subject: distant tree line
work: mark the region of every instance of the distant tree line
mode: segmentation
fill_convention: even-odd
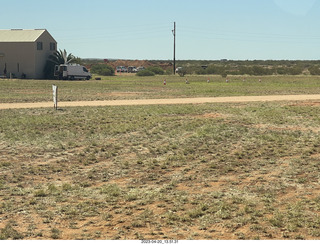
[[[189,74],[193,74],[204,75],[208,74],[212,75],[212,74],[225,76],[228,75],[251,75],[255,76],[272,75],[297,75],[302,74],[305,68],[297,65],[290,67],[282,67],[284,66],[279,67],[259,66],[260,65],[247,66],[217,65],[211,65],[207,67],[195,66],[184,67],[178,72],[180,73]]]
[[[178,60],[175,67],[182,67],[178,72],[181,76],[194,74],[203,75],[220,75],[224,77],[228,75],[250,75],[254,76],[275,75],[300,75],[304,74],[309,75],[320,75],[320,60],[245,60],[239,60],[241,61],[233,60]],[[76,62],[91,67],[91,72],[101,75],[114,75],[114,71],[111,66],[103,63],[103,60],[97,59],[86,59],[74,58]],[[146,68],[146,70],[138,72],[137,75],[142,76],[148,76],[168,74],[172,74],[172,67],[165,70],[157,66],[165,60],[148,60],[154,65]],[[164,61],[169,62],[169,59]]]
[[[261,60],[247,61],[193,61],[179,61],[177,65],[183,68],[178,71],[182,76],[188,74],[197,74],[202,75],[213,74],[220,75],[224,77],[228,75],[251,75],[255,76],[272,75],[298,75],[305,74],[316,75],[320,75],[320,61],[307,61],[273,60],[269,60],[263,61]]]

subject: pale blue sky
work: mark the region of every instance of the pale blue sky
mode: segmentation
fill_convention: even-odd
[[[139,59],[172,59],[173,54],[173,36],[171,31],[175,20],[177,27],[177,42],[176,59],[183,59],[214,60],[223,58],[236,60],[271,59],[320,59],[320,0],[120,0],[57,0],[53,1],[41,0],[0,0],[1,11],[0,18],[0,29],[21,28],[25,29],[46,28],[51,33],[58,43],[58,49],[64,49],[82,58],[116,58]]]

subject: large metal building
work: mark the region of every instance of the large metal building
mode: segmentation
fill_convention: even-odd
[[[26,30],[18,29],[13,29],[11,30],[0,30],[0,77],[24,78],[33,79],[40,79],[44,78],[44,67],[49,56],[57,50],[57,43],[47,30],[43,29]]]

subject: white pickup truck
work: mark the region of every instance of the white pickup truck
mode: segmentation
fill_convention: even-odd
[[[60,80],[60,79],[67,80],[83,79],[90,80],[92,76],[90,72],[83,66],[78,64],[60,64],[62,65],[57,65],[55,66],[54,75],[56,77]]]

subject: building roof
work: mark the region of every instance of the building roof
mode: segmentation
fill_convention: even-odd
[[[0,30],[0,42],[34,42],[47,30],[43,29],[25,30],[20,29],[14,29],[10,30]]]

